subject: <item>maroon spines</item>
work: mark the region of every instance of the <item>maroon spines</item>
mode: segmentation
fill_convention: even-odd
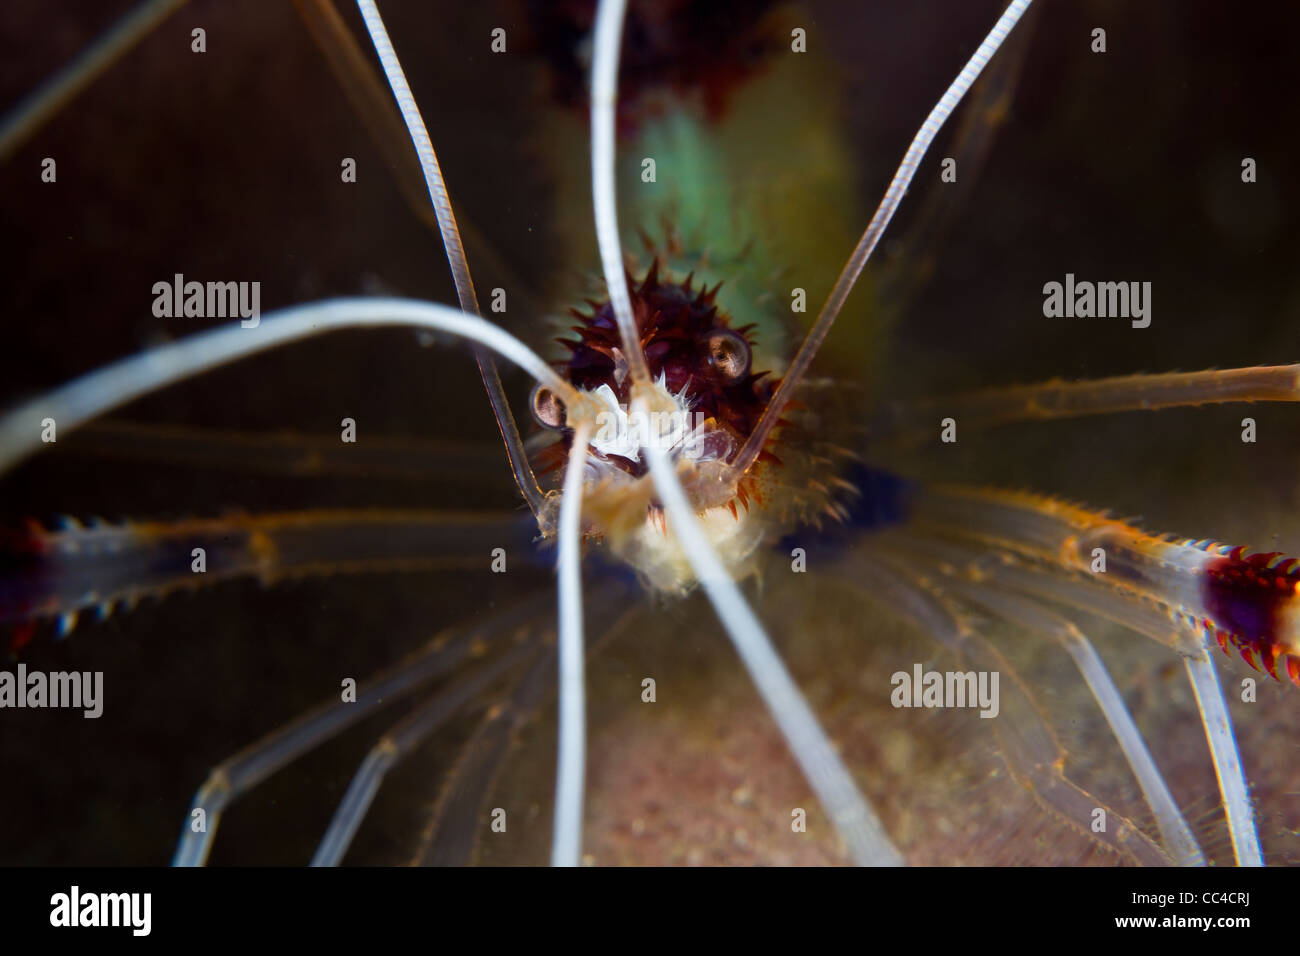
[[[1277,665],[1284,660],[1288,676],[1300,687],[1300,662],[1294,654],[1295,642],[1291,632],[1297,620],[1297,589],[1300,585],[1300,561],[1293,559],[1277,560],[1283,556],[1278,552],[1247,554],[1245,547],[1237,547],[1228,553],[1211,559],[1203,571],[1202,602],[1209,616],[1204,622],[1227,654],[1234,647],[1253,668],[1265,670],[1278,680]]]
[[[710,362],[710,334],[725,329],[752,347],[752,325],[733,329],[715,303],[720,286],[695,289],[692,274],[679,283],[661,278],[657,259],[639,284],[629,277],[629,292],[644,354],[652,377],[663,377],[666,388],[674,394],[685,392],[691,411],[713,419],[732,433],[740,443],[752,432],[777,382],[765,371],[750,371],[733,381]],[[607,302],[589,302],[590,312],[571,311],[581,324],[570,327],[578,338],[558,340],[571,352],[569,360],[560,364],[562,373],[571,383],[590,391],[607,384],[615,393],[621,405],[630,402],[630,382],[619,362],[621,347],[612,306]]]

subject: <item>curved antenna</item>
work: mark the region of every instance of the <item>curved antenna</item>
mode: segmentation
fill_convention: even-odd
[[[559,627],[558,744],[557,773],[551,866],[578,866],[581,856],[585,769],[585,656],[581,570],[581,511],[584,473],[591,426],[584,424],[575,428],[564,478],[558,525],[558,614]]]
[[[600,410],[563,379],[551,366],[518,339],[492,323],[444,305],[397,298],[342,298],[289,308],[262,316],[257,326],[231,325],[194,335],[176,342],[143,351],[100,368],[0,415],[0,473],[42,446],[42,420],[53,419],[57,426],[68,430],[145,394],[228,363],[288,343],[334,330],[412,325],[472,340],[506,358],[563,399],[569,419],[577,424]]]
[[[184,4],[185,0],[151,0],[143,3],[117,21],[109,31],[97,39],[72,62],[60,70],[18,105],[0,127],[0,162],[4,162],[67,104],[163,21]]]
[[[417,154],[437,219],[462,310],[480,316],[477,298],[441,171],[430,137],[374,0],[357,0],[358,7],[402,116]]]
[[[585,766],[585,723],[584,658],[580,549],[580,521],[583,476],[590,426],[579,423],[575,428],[563,485],[558,529],[559,673],[559,715],[557,772],[552,865],[576,866],[580,860]],[[359,8],[416,149],[435,211],[462,309],[477,316],[480,311],[463,248],[435,152],[374,0],[357,0]],[[487,390],[520,488],[536,516],[542,514],[543,496],[524,452],[522,441],[505,400],[494,363],[484,354],[476,353]]]
[[[462,310],[477,317],[481,313],[463,246],[440,167],[430,137],[374,0],[358,0],[358,7],[416,151],[435,214]],[[476,348],[475,353],[486,390],[519,488],[535,515],[541,514],[543,494],[527,458],[522,439],[506,398],[495,363],[487,353]]]
[[[424,226],[436,231],[440,228],[436,210],[430,204],[423,170],[411,145],[409,133],[386,79],[348,27],[333,0],[294,0],[294,6],[357,118],[365,128],[375,146],[379,148],[397,189],[409,209]],[[457,230],[463,238],[466,250],[475,249],[476,262],[487,264],[511,290],[511,302],[524,305],[524,315],[540,311],[536,293],[462,211],[456,220]]]
[[[795,389],[799,385],[863,269],[896,211],[934,137],[1030,4],[1031,0],[1013,0],[996,24],[928,115],[905,154],[885,194],[859,242],[837,280],[826,302],[755,428],[733,462],[733,474],[737,479],[753,465]]]
[[[617,99],[617,76],[622,32],[627,0],[601,0],[595,20],[591,89],[592,184],[596,236],[607,287],[632,381],[631,395],[650,386],[651,380],[631,306],[620,242],[616,206],[615,169],[615,111]]]
[[[703,533],[665,452],[652,437],[643,445],[652,478],[671,527],[743,663],[814,792],[858,865],[901,866],[903,861],[869,802],[863,795],[780,658],[762,626]],[[644,402],[633,402],[634,414],[648,415]]]
[[[848,847],[853,860],[859,864],[900,865],[902,860],[876,815],[860,792],[777,654],[762,627],[701,530],[666,452],[658,446],[655,435],[643,434],[642,439],[653,483],[688,559],[797,761]],[[603,269],[633,377],[632,420],[649,420],[649,379],[630,307],[615,212],[614,155],[613,141],[618,51],[626,0],[602,0],[597,13],[592,79],[592,138],[593,192],[597,237]],[[642,379],[637,379],[636,362],[640,362]]]

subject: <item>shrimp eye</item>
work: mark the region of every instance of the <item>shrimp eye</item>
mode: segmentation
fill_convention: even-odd
[[[549,389],[537,384],[532,391],[531,402],[532,413],[536,421],[545,428],[555,430],[562,428],[565,421],[565,410],[561,400]]]
[[[726,384],[734,384],[742,379],[749,373],[751,358],[750,348],[747,342],[742,336],[731,330],[719,328],[709,332],[706,342],[706,350],[709,364]]]

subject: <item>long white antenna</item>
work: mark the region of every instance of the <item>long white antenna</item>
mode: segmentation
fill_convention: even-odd
[[[931,111],[912,141],[872,219],[841,273],[826,302],[755,428],[733,462],[734,474],[737,478],[748,470],[757,459],[770,432],[780,418],[795,388],[799,385],[873,251],[895,213],[934,137],[1028,7],[1032,0],[1013,0],[996,24]]]
[[[604,275],[633,385],[632,394],[649,386],[651,381],[631,307],[620,243],[616,204],[615,171],[615,133],[618,67],[626,0],[602,0],[596,15],[591,87],[592,176],[595,228]]]
[[[0,473],[42,446],[43,419],[53,419],[57,429],[68,431],[110,410],[157,389],[280,345],[336,330],[396,326],[414,326],[448,333],[481,344],[512,362],[562,398],[568,419],[576,424],[600,410],[579,393],[548,364],[514,336],[490,322],[444,305],[396,298],[341,298],[289,308],[262,316],[256,326],[229,325],[137,353],[96,370],[10,410],[0,417]]]
[[[641,436],[651,475],[671,525],[689,561],[798,762],[856,862],[865,865],[901,865],[902,860],[777,655],[763,629],[699,527],[671,463],[653,435]],[[635,356],[628,356],[631,369],[639,360],[644,371],[644,384],[649,384],[627,292],[615,211],[614,156],[613,142],[617,63],[626,0],[602,0],[597,13],[592,79],[592,131],[593,195],[598,243],[605,277],[625,348],[635,343]],[[634,376],[632,420],[650,421],[646,392]]]
[[[440,166],[429,134],[374,0],[358,0],[358,7],[408,131],[423,173],[462,310],[478,317],[481,313],[465,252]],[[475,349],[476,358],[517,484],[535,514],[541,514],[543,495],[528,460],[522,439],[505,395],[495,363],[488,353]]]
[[[787,741],[787,745],[858,865],[899,866],[903,861],[873,809],[861,792],[773,647],[767,634],[703,533],[667,455],[652,437],[644,446],[651,473],[669,524],[767,707]],[[647,413],[644,405],[633,404],[643,417]]]
[[[557,775],[551,862],[553,866],[576,866],[580,863],[584,796],[586,739],[584,665],[585,652],[581,576],[581,511],[584,474],[591,428],[586,423],[574,429],[563,486],[558,525],[559,670],[558,739]]]

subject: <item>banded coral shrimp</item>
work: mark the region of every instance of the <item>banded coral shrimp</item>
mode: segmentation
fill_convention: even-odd
[[[883,714],[871,709],[866,702],[859,701],[854,716],[844,711],[842,703],[832,709],[852,722],[831,734],[837,739],[855,739],[861,749],[855,751],[852,765],[862,768],[858,772],[862,785],[888,823],[886,829],[900,831],[908,836],[903,842],[905,854],[909,856],[910,859],[926,860],[924,849],[935,856],[932,858],[951,859],[963,858],[958,849],[967,846],[979,858],[980,853],[990,854],[995,859],[1016,858],[1018,853],[1027,857],[1032,855],[1036,850],[1043,849],[1042,830],[1055,824],[1055,818],[1049,814],[1044,823],[1027,810],[1022,793],[1019,800],[1007,797],[1007,794],[1017,794],[1017,782],[1006,780],[995,753],[981,753],[969,758],[971,766],[960,766],[960,761],[952,768],[936,772],[935,768],[943,764],[928,751],[917,757],[916,749],[954,745],[957,742],[965,743],[972,732],[969,727],[955,729],[939,727],[940,718],[925,714],[924,717],[905,711],[891,712],[887,708],[888,675],[916,661],[927,661],[936,653],[933,643],[923,641],[902,622],[892,622],[883,629],[889,663],[883,666],[883,676],[875,674],[874,682],[867,684],[875,703],[885,705]],[[606,828],[610,840],[602,850],[599,843],[589,847],[596,860],[656,858],[653,855],[647,857],[647,854],[662,853],[660,858],[681,858],[681,859],[695,859],[692,853],[704,852],[704,859],[713,859],[713,855],[726,853],[742,856],[754,852],[754,843],[762,848],[760,852],[771,854],[770,859],[792,858],[783,855],[795,852],[782,844],[774,835],[783,835],[781,831],[789,829],[787,822],[780,827],[771,829],[772,803],[764,785],[758,785],[756,779],[747,779],[744,773],[738,773],[728,765],[735,759],[724,752],[721,759],[706,762],[717,765],[718,775],[711,778],[698,761],[690,764],[695,772],[680,774],[680,778],[673,778],[682,795],[672,800],[649,796],[650,809],[641,807],[638,813],[629,813],[617,800],[602,801],[596,794],[606,792],[623,797],[617,782],[602,791],[594,778],[592,784],[592,820],[607,819],[609,825]],[[799,609],[797,614],[791,611],[791,617],[785,619],[790,634],[813,635],[819,639],[810,643],[816,644],[816,657],[811,662],[803,659],[805,668],[811,664],[817,664],[811,671],[804,670],[804,673],[827,673],[827,660],[852,661],[854,654],[866,654],[868,651],[854,645],[852,637],[855,632],[853,619],[860,611],[853,610],[861,607],[857,600],[850,601],[824,573],[824,566],[818,567],[816,547],[811,549],[814,572],[807,579],[791,578],[784,583],[770,572],[764,576],[765,590],[764,604],[774,616],[769,619],[769,629],[775,632],[781,631],[783,601],[780,600],[780,594],[786,598],[785,606]],[[990,454],[987,446],[984,447],[985,456],[979,459],[989,471],[987,473],[971,466],[972,459],[965,456],[979,457],[980,445],[978,435],[972,431],[963,431],[955,450],[963,456],[963,464],[966,469],[959,474],[965,480],[989,481],[998,480],[1036,486],[1038,490],[1062,490],[1098,502],[1123,502],[1125,506],[1147,508],[1147,523],[1153,527],[1179,527],[1179,528],[1202,527],[1199,521],[1156,520],[1149,504],[1132,502],[1126,495],[1140,492],[1140,481],[1128,492],[1123,491],[1125,481],[1131,481],[1132,465],[1123,477],[1106,473],[1105,470],[1093,469],[1092,473],[1078,467],[1078,459],[1072,459],[1078,473],[1071,472],[1067,464],[1073,457],[1056,451],[1056,443],[1065,440],[1057,437],[1064,434],[1077,436],[1082,433],[1074,431],[1075,423],[1051,423],[1037,426],[1050,437],[1037,439],[1052,448],[1051,464],[1040,465],[1044,472],[1058,470],[1062,472],[1027,483],[1024,477],[1024,460],[1033,458],[1033,455],[1023,451],[1012,455]],[[724,718],[717,711],[684,711],[696,719],[686,720],[680,716],[683,712],[664,707],[662,709],[669,712],[669,718],[679,722],[669,725],[680,730],[683,724],[700,734],[700,739],[693,740],[688,736],[667,734],[668,739],[681,749],[677,755],[683,757],[711,754],[715,758],[726,746],[733,750],[746,750],[745,736],[735,729],[751,722],[734,715],[746,713],[746,708],[756,706],[752,698],[730,698],[719,688],[726,688],[725,681],[720,679],[709,689],[715,695],[712,699],[734,702],[735,714]],[[215,731],[225,741],[223,746],[210,749],[202,760],[197,760],[194,776],[198,780],[210,764],[282,722],[322,696],[319,689],[323,684],[296,676],[301,665],[293,663],[295,678],[284,683],[312,684],[315,692],[293,701],[278,696],[282,693],[278,686],[273,695],[277,702],[271,708],[278,712],[274,720],[257,720],[258,727],[242,734],[234,729],[234,721],[219,716],[209,716],[203,726],[220,728]],[[1104,728],[1101,736],[1090,739],[1085,735],[1082,741],[1067,741],[1073,764],[1083,763],[1085,771],[1090,771],[1100,783],[1089,783],[1089,790],[1099,792],[1112,784],[1122,790],[1127,787],[1129,792],[1113,799],[1108,792],[1105,801],[1112,806],[1123,806],[1126,798],[1137,808],[1126,815],[1138,821],[1153,835],[1156,831],[1148,820],[1145,818],[1140,802],[1132,802],[1133,784],[1120,780],[1127,773],[1122,764],[1106,763],[1107,757],[1092,757],[1094,753],[1101,753],[1104,746],[1106,754],[1118,753],[1113,741],[1105,737]],[[913,779],[919,785],[929,780],[934,793],[950,795],[962,791],[962,783],[973,779],[981,781],[980,800],[963,814],[936,813],[926,800],[911,800],[906,807],[903,795],[907,791],[902,781],[896,778]],[[176,633],[190,633],[193,630],[193,620],[197,619],[195,605],[185,602],[203,600],[202,594],[162,603],[153,611],[137,611],[135,614],[165,613],[168,605],[184,605],[173,612],[170,628],[158,628],[158,622],[136,625],[129,623],[134,615],[114,615],[105,626],[139,627],[139,640],[149,635],[168,630]],[[411,398],[408,392],[399,404],[402,411],[387,420],[393,422],[393,432],[419,433],[421,429],[412,423],[409,428],[401,424],[403,413],[418,417],[418,414],[409,404],[420,403],[423,408],[456,409],[459,415],[466,394],[478,394],[470,391],[471,386],[477,388],[472,379],[459,381],[456,388],[450,388],[443,394],[421,403],[418,399]],[[1200,820],[1194,815],[1211,813],[1216,799],[1213,776],[1206,779],[1204,772],[1199,772],[1197,787],[1181,787],[1179,773],[1190,774],[1191,771],[1167,772],[1180,803],[1190,805],[1194,828],[1209,829],[1205,820]],[[755,750],[764,754],[766,773],[786,782],[793,781],[795,793],[781,804],[787,817],[791,806],[804,806],[812,799],[801,786],[795,767],[775,752],[778,748],[771,747],[771,738],[761,738],[761,742],[748,741]],[[1035,678],[1030,685],[1039,691],[1046,687],[1051,689],[1052,694],[1060,696],[1043,706],[1069,714],[1084,714],[1087,702],[1062,688],[1080,688],[1082,683],[1068,672],[1069,660],[1065,660],[1068,669],[1051,671],[1048,678]],[[699,632],[693,643],[699,645],[720,635],[713,634],[707,607],[692,604],[656,608],[656,614],[669,628],[682,627],[683,621],[689,624],[689,633],[696,635]],[[305,639],[322,641],[332,655],[340,654],[339,647],[365,643],[365,661],[375,660],[375,648],[370,644],[369,634],[366,641],[357,641],[357,635],[374,625],[361,625],[365,619],[358,615],[350,623],[337,622],[342,631],[332,641],[317,628],[328,628],[330,625],[314,621],[308,631],[313,632]],[[1160,702],[1165,707],[1160,713],[1180,715],[1176,722],[1178,732],[1190,733],[1190,737],[1179,738],[1178,754],[1187,753],[1187,763],[1198,760],[1202,766],[1206,765],[1203,738],[1197,750],[1197,735],[1201,733],[1193,716],[1190,719],[1185,708],[1180,711],[1172,707],[1167,699]],[[312,811],[303,806],[300,793],[291,798],[284,795],[262,795],[268,801],[293,801],[292,819],[301,823],[304,830],[312,829],[316,837],[303,837],[309,848],[323,828],[321,813],[327,822],[334,800],[326,800],[322,810]],[[665,758],[662,751],[657,763],[651,741],[642,741],[642,749],[632,748],[629,744],[627,754],[640,754],[641,761],[630,764],[615,764],[622,771],[615,775],[615,780],[633,777],[639,772],[642,775],[642,788],[652,786],[653,780],[645,781],[649,769],[664,772]],[[988,809],[1003,803],[1010,808],[1006,811],[1013,820],[1023,816],[1030,821],[1023,824],[1019,839],[1009,842],[1019,845],[1015,851],[1002,848],[1000,842],[991,848],[987,834],[1002,834],[1003,818],[1001,816],[995,824]],[[344,387],[332,374],[327,376],[323,370],[328,369],[330,372],[339,371],[342,375],[348,374],[345,365],[353,368],[352,375],[357,375],[355,354],[347,354],[360,346],[352,345],[345,352],[342,347],[332,360],[303,358],[313,369],[321,370],[318,377],[322,383],[328,379],[330,390]],[[267,366],[268,371],[259,374],[230,372],[229,374],[239,376],[228,380],[231,384],[214,386],[216,391],[207,393],[229,396],[247,393],[259,378],[278,378],[283,380],[287,375],[278,375],[269,369],[283,368],[282,366]],[[548,790],[549,783],[539,784],[546,774],[537,763],[526,758],[506,769],[511,782],[504,782],[500,786],[511,787],[520,785],[516,781],[532,777],[534,792]],[[935,381],[959,387],[983,381],[982,374],[956,373],[952,368],[928,372],[926,376],[932,386]],[[185,655],[203,664],[189,663],[190,682],[187,686],[193,687],[197,677],[193,672],[196,667],[210,667],[214,661],[221,660],[224,654],[228,653],[220,643],[206,652],[190,647]],[[1175,685],[1170,679],[1156,680],[1153,669],[1144,670],[1140,665],[1118,674],[1117,679],[1148,682],[1142,687],[1158,686],[1160,694]],[[941,473],[945,478],[954,478],[952,456],[945,459],[936,453],[927,451],[928,461],[912,462],[910,471],[922,473],[927,466]],[[299,505],[295,495],[301,494],[297,489],[274,489],[270,484],[258,490],[269,497],[260,500],[255,494],[243,497],[244,502],[265,500],[266,504],[258,508],[273,508],[277,494],[282,502],[290,502]],[[638,678],[633,681],[634,703],[640,704],[640,677],[643,673],[672,673],[668,668],[674,666],[674,660],[658,659],[653,666],[627,667],[627,672]],[[112,506],[118,514],[147,514],[157,512],[158,508],[152,503],[149,492],[138,488],[137,493],[143,496],[140,504],[129,504],[128,499],[120,499],[124,503]],[[300,614],[280,604],[274,616],[262,616],[263,621],[279,620],[281,625],[260,631],[263,634],[294,630],[294,623]],[[1036,311],[1042,304],[1038,301],[1038,293],[1043,281],[1060,276],[1064,269],[1035,273],[1036,283],[1021,283],[1029,291],[1026,293],[1027,298],[1030,300]],[[229,819],[223,822],[221,836],[215,841],[219,854],[224,841],[233,835],[229,832],[242,816],[255,816],[256,809],[243,803],[239,813],[232,812]],[[692,823],[663,824],[662,819],[668,812],[667,805],[682,802],[695,808],[684,816]],[[439,622],[448,620],[447,609],[441,604],[458,596],[440,590],[434,602],[435,608],[425,609],[424,620],[436,617]],[[1289,705],[1284,697],[1254,705],[1260,712],[1267,711],[1271,715],[1268,719],[1277,723],[1270,726],[1280,726],[1285,722],[1277,717]],[[850,690],[842,685],[836,686],[830,677],[823,678],[832,682],[830,687],[808,691],[815,701],[820,693],[826,700],[842,701]],[[799,646],[802,643],[787,640],[782,648],[790,656],[796,673],[800,672],[800,655],[815,653],[808,648]],[[341,668],[348,673],[355,672],[359,678],[374,666],[363,668],[360,662],[353,668],[331,661],[326,669],[332,682],[336,682]],[[57,509],[73,513],[93,514],[95,510],[103,510],[104,504],[79,504],[64,497],[69,507],[60,505]],[[549,838],[549,823],[523,828],[535,843],[545,844]],[[890,768],[886,776],[892,784],[882,792],[883,782],[872,782],[866,768],[876,765]],[[231,500],[242,500],[230,494],[230,488],[222,488],[214,493],[215,502],[205,510],[212,511],[228,505]],[[357,750],[343,759],[351,758],[353,766],[371,738],[381,732],[385,723],[391,722],[392,717],[382,718],[368,739],[357,744]],[[268,430],[283,427],[284,409],[265,409],[267,417],[264,419]],[[679,646],[674,647],[675,667],[689,671],[692,669],[680,659],[697,652],[699,655],[709,653]],[[315,594],[318,600],[348,587],[343,578],[332,578],[328,587]],[[553,757],[553,749],[534,740],[526,755],[547,760],[547,754]],[[250,651],[254,660],[265,660],[262,656],[275,641],[268,638],[254,644]],[[981,34],[986,26],[975,27],[964,42],[969,45],[961,56],[953,58],[953,70],[973,46],[975,34]],[[1095,370],[1104,372],[1127,370],[1125,365],[1106,365],[1102,360],[1083,369],[1085,372]],[[230,675],[240,675],[255,672],[256,666],[248,662],[241,664],[230,662]],[[489,860],[504,855],[499,846],[488,844],[479,847],[479,853]],[[241,427],[257,420],[251,409],[243,407],[234,419]],[[620,727],[622,738],[611,730],[609,739],[627,741],[636,737],[630,731],[636,723]],[[1266,848],[1286,833],[1285,826],[1276,827],[1273,832],[1264,834]],[[58,653],[93,653],[90,649],[84,652],[73,651],[75,645],[87,643],[91,635],[79,634],[78,639],[67,643],[68,651]],[[1223,858],[1224,847],[1222,833],[1218,844],[1206,842],[1207,850],[1217,858]],[[725,796],[721,810],[701,811],[715,795]],[[1083,349],[1092,346],[1074,345],[1074,337],[1079,336],[1077,326],[1069,333],[1059,333],[1066,344]],[[140,817],[160,817],[167,815],[153,806],[138,810]],[[1110,497],[1102,497],[1099,492],[1112,480],[1122,486]],[[452,416],[442,416],[439,422],[451,431],[461,427],[461,423],[454,420]],[[1084,839],[1075,851],[1088,859],[1094,845]],[[147,277],[151,282],[160,276],[170,275],[173,269],[152,268]],[[229,676],[219,686],[227,689],[239,688],[241,681],[237,676]],[[1051,377],[1061,371],[1059,365],[1048,365],[1037,378]],[[1020,364],[1009,380],[1033,381],[1035,376],[1026,377]],[[319,395],[313,396],[313,402],[304,402],[305,414],[310,414],[310,409],[321,407],[321,400]],[[595,759],[599,753],[599,744],[593,740],[593,775],[598,775],[600,765]],[[880,385],[872,382],[873,390],[884,390],[888,393],[890,380],[887,374]],[[334,781],[336,797],[345,784],[350,770],[343,771],[341,783]],[[204,511],[203,504],[177,506],[185,512]],[[201,474],[187,479],[194,487],[212,479],[203,477]],[[1231,540],[1253,540],[1248,528],[1245,528]],[[470,187],[457,185],[456,178],[449,172],[454,195]],[[480,423],[477,431],[466,426],[468,434],[484,434],[483,425],[490,429],[490,421]],[[1146,718],[1132,701],[1132,686],[1126,688],[1130,696],[1130,705],[1136,710],[1141,724]],[[822,839],[828,836],[824,820],[820,827],[815,825],[812,828]],[[435,131],[435,142],[438,142],[440,153],[450,170],[451,164]],[[371,610],[376,606],[373,591],[365,599],[365,607]],[[175,822],[170,820],[158,821],[169,833],[175,830]],[[1178,354],[1186,356],[1186,363],[1197,363],[1196,354],[1191,351]],[[254,700],[268,695],[266,686],[260,686],[254,694]],[[1156,367],[1177,366],[1180,362],[1152,361]],[[1050,848],[1053,852],[1068,858],[1068,851],[1057,845]],[[1001,342],[1017,342],[1017,336],[1010,332],[1000,339]],[[1096,733],[1096,728],[1099,726],[1099,718],[1088,723],[1088,733]],[[1291,765],[1284,761],[1283,766],[1271,769],[1280,772],[1278,779],[1284,779],[1285,769]],[[1157,730],[1166,730],[1171,740],[1176,730],[1168,728],[1167,726],[1157,723]],[[1153,745],[1157,761],[1171,759]],[[1122,342],[1125,350],[1137,347],[1130,344],[1132,339],[1115,339],[1115,342]],[[455,752],[454,742],[442,742],[447,749],[446,757]],[[607,758],[617,758],[619,747],[611,744],[611,749],[616,752],[606,753]],[[911,126],[924,111],[923,105],[908,122]],[[1202,354],[1196,367],[1213,363]],[[1226,454],[1225,449],[1232,450],[1227,442],[1213,447]],[[1148,731],[1148,738],[1162,739],[1167,735]],[[468,735],[474,732],[471,726],[465,726],[460,729],[462,735]],[[728,743],[719,743],[718,739],[709,739],[711,734],[728,738]],[[30,476],[24,479],[29,484],[40,483],[42,479]],[[546,737],[541,727],[530,732],[539,738]],[[1243,357],[1242,364],[1260,360],[1258,356]],[[358,422],[366,422],[372,418],[365,414],[356,415]],[[890,731],[890,720],[898,722],[899,732]],[[593,678],[593,691],[606,683]],[[824,601],[819,602],[811,598],[814,588]],[[925,334],[916,330],[919,323],[911,324],[912,335]],[[748,822],[737,823],[730,816],[742,816]],[[154,408],[173,406],[174,398]],[[1261,685],[1261,694],[1273,691],[1268,685]],[[708,795],[688,800],[686,793]],[[372,577],[366,581],[367,588],[372,588],[376,585]],[[423,248],[427,241],[422,239],[411,241]],[[293,647],[293,654],[303,654],[302,646]],[[422,268],[429,268],[427,256],[421,259]],[[999,474],[998,469],[1009,469],[1010,477]],[[898,336],[907,341],[908,332],[900,330]],[[1111,449],[1125,446],[1121,441],[1108,446]],[[986,825],[974,828],[972,821],[980,820]],[[827,851],[826,859],[836,859],[834,851]],[[1025,311],[1023,300],[1019,305],[1019,314],[1023,316]],[[237,635],[248,628],[235,627],[232,630]],[[761,830],[755,821],[766,821],[762,825],[771,828]],[[636,793],[637,788],[624,785],[624,790]],[[688,788],[688,781],[693,781],[699,791]],[[537,820],[545,821],[546,813],[539,812]],[[837,335],[847,324],[846,321],[837,326]],[[449,294],[434,297],[449,302]],[[427,354],[419,358],[421,366],[428,360]],[[656,644],[652,639],[644,638],[642,644]],[[149,653],[159,653],[155,641]],[[259,799],[257,790],[246,799]],[[426,781],[425,799],[430,798],[429,787]],[[790,601],[791,594],[802,594],[797,600]],[[1088,760],[1095,760],[1098,766],[1088,767]],[[220,421],[220,409],[213,412],[217,421]],[[411,379],[421,380],[421,374],[413,373]],[[315,587],[309,581],[297,587]],[[83,367],[101,363],[102,357]],[[1007,432],[991,433],[996,439]],[[1238,480],[1236,487],[1241,487],[1247,479]],[[187,666],[183,663],[177,665],[183,673]],[[1186,697],[1174,701],[1186,705]],[[188,734],[196,733],[195,728],[187,727]],[[105,351],[121,354],[121,350],[106,349]],[[53,382],[71,375],[55,376]],[[1146,694],[1155,695],[1157,691],[1146,689]],[[186,791],[192,789],[193,781],[185,786]],[[1165,412],[1164,416],[1177,415],[1178,412]],[[815,841],[794,844],[796,848]],[[413,598],[403,596],[402,600],[409,603]],[[972,346],[972,353],[978,353],[978,346]],[[1249,746],[1243,742],[1243,750],[1249,752]],[[815,300],[819,297],[810,291],[810,297]],[[1016,439],[1028,443],[1036,439]],[[70,483],[77,484],[73,476],[69,476]],[[1049,483],[1049,478],[1056,478],[1058,483]],[[661,643],[655,646],[664,651],[665,646]],[[1157,283],[1157,290],[1168,287]],[[1023,368],[1034,368],[1026,361]],[[424,387],[435,387],[434,383],[426,383]],[[383,818],[383,814],[376,812],[375,818]],[[997,310],[990,305],[989,315]],[[942,364],[942,349],[937,364]],[[1268,419],[1261,417],[1266,429]],[[34,510],[34,507],[24,507],[23,511]],[[988,19],[991,21],[996,11],[992,11]],[[448,384],[445,378],[437,386]],[[172,702],[171,706],[180,706],[181,702]],[[1230,510],[1219,505],[1218,511]],[[960,254],[955,261],[965,261]],[[188,752],[189,746],[177,748]],[[832,273],[839,264],[829,267]],[[175,328],[166,331],[177,335]],[[1285,419],[1277,418],[1272,420],[1281,423]],[[728,733],[718,730],[720,724]],[[144,660],[137,666],[145,668]],[[1137,426],[1117,426],[1131,429]],[[379,631],[397,628],[377,628]],[[928,741],[922,744],[916,743],[917,740]],[[1110,856],[1100,856],[1101,859],[1110,859]],[[72,439],[68,439],[69,447],[72,447]],[[1266,525],[1266,527],[1280,527],[1280,525]],[[1279,792],[1286,793],[1286,785]],[[1204,409],[1197,414],[1208,414]],[[869,739],[869,733],[874,736],[874,741]],[[512,835],[520,828],[511,829]],[[467,499],[458,497],[458,503]],[[202,419],[189,419],[193,423]],[[111,636],[105,633],[106,642]],[[1095,428],[1095,421],[1088,422]],[[921,785],[922,792],[929,792]],[[247,270],[251,276],[255,270]],[[329,427],[333,427],[333,415]],[[507,574],[507,580],[515,581]],[[385,492],[386,494],[397,494],[397,492]],[[689,675],[681,677],[684,682]],[[1176,694],[1176,689],[1167,693]],[[111,824],[106,829],[115,829]],[[193,399],[196,403],[204,399]],[[899,389],[905,395],[906,389]],[[475,602],[469,602],[472,609]],[[1150,706],[1157,706],[1148,700]],[[810,289],[815,287],[810,281]],[[1217,527],[1207,529],[1217,531]],[[357,597],[359,604],[363,598]],[[166,671],[166,666],[158,670]],[[647,847],[657,847],[657,849],[647,849]],[[647,653],[644,648],[638,650]],[[1090,705],[1095,712],[1095,705]],[[977,836],[976,831],[984,836]],[[755,834],[762,834],[760,839]],[[107,648],[102,652],[108,654]]]

